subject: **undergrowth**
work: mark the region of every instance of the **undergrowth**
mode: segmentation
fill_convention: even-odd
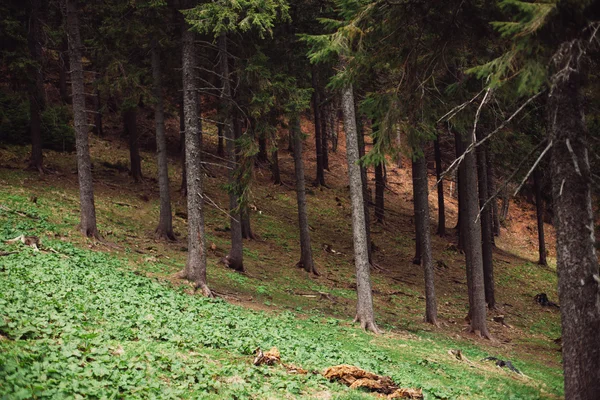
[[[323,398],[353,399],[373,397],[325,380],[318,372],[329,366],[346,363],[389,376],[402,387],[421,387],[428,399],[526,399],[555,398],[562,395],[561,376],[556,371],[513,359],[526,376],[520,376],[478,360],[490,355],[474,346],[461,347],[469,362],[457,360],[447,353],[457,343],[430,336],[388,334],[375,336],[361,331],[346,321],[319,315],[301,318],[291,311],[278,312],[252,311],[220,300],[189,295],[184,289],[135,273],[124,256],[83,249],[54,236],[65,228],[48,222],[50,209],[24,210],[26,199],[0,193],[0,251],[11,253],[0,257],[0,397],[8,399],[48,398],[204,398],[208,399]],[[290,374],[282,367],[252,366],[252,354],[256,348],[268,349],[274,345],[280,350],[283,361],[311,371],[305,375]],[[5,244],[5,240],[22,234],[35,234],[42,237],[42,253],[24,245]]]

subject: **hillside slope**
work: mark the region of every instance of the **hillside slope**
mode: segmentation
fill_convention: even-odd
[[[175,214],[174,225],[180,239],[174,243],[156,242],[152,234],[158,217],[158,196],[153,153],[142,153],[145,182],[133,185],[126,172],[119,172],[114,165],[127,165],[127,148],[114,138],[94,138],[91,143],[99,228],[107,243],[87,241],[77,233],[78,201],[74,154],[46,153],[47,165],[57,173],[42,176],[21,169],[28,150],[20,147],[0,148],[0,216],[2,241],[23,234],[36,234],[53,250],[66,245],[86,267],[82,272],[80,262],[53,254],[33,254],[21,248],[19,254],[1,257],[3,282],[13,289],[1,299],[17,309],[4,323],[14,322],[16,327],[1,328],[5,339],[0,344],[10,356],[1,358],[5,369],[9,360],[16,360],[19,369],[38,368],[39,357],[22,360],[16,354],[26,348],[38,356],[46,351],[36,346],[46,340],[48,346],[63,346],[64,328],[47,323],[52,317],[39,323],[51,327],[28,336],[21,333],[39,315],[32,300],[41,288],[45,276],[54,283],[47,289],[54,293],[69,293],[69,287],[80,285],[83,305],[103,297],[114,300],[114,310],[122,308],[127,296],[140,297],[139,304],[149,303],[148,287],[165,297],[176,296],[173,304],[193,302],[194,307],[217,307],[215,324],[195,320],[195,326],[204,332],[183,345],[186,351],[198,351],[198,347],[218,348],[219,354],[201,351],[211,361],[224,357],[250,375],[243,390],[264,390],[275,398],[294,397],[300,392],[309,397],[322,390],[333,393],[343,389],[319,381],[314,385],[303,378],[290,379],[301,389],[282,390],[264,389],[255,378],[247,356],[255,347],[279,346],[283,358],[310,370],[343,361],[390,375],[404,384],[421,387],[433,398],[507,398],[511,392],[515,398],[551,398],[563,394],[559,347],[552,341],[560,336],[559,311],[540,307],[532,298],[541,291],[556,300],[556,271],[535,265],[534,226],[531,208],[512,206],[509,226],[503,229],[495,255],[496,285],[500,308],[489,315],[503,315],[508,327],[490,320],[492,343],[463,333],[467,302],[463,255],[454,250],[451,238],[434,238],[434,258],[440,261],[435,271],[441,327],[436,329],[422,322],[424,306],[422,270],[411,263],[414,249],[410,176],[407,168],[388,168],[387,224],[373,226],[373,239],[378,249],[374,256],[379,268],[372,273],[376,318],[387,332],[378,338],[361,332],[350,324],[355,304],[350,217],[343,145],[330,159],[332,168],[325,178],[330,188],[310,188],[308,200],[315,260],[322,276],[313,277],[294,267],[299,255],[295,195],[293,188],[293,162],[290,155],[280,152],[284,186],[272,186],[267,169],[256,169],[252,190],[253,200],[252,224],[260,239],[245,242],[246,275],[232,272],[218,262],[228,250],[227,216],[218,208],[206,207],[207,240],[210,245],[208,283],[227,302],[267,311],[256,313],[225,303],[190,297],[191,287],[175,278],[185,263],[185,200],[177,192],[180,176],[179,163],[173,158],[170,172]],[[226,171],[207,155],[211,163],[206,179],[207,195],[217,205],[227,204],[223,189]],[[528,376],[524,378],[477,361],[487,355],[511,360]],[[121,331],[119,320],[103,317],[97,319],[92,330],[104,339],[116,340],[112,330]],[[120,336],[118,346],[162,346],[160,338],[151,338],[156,326],[152,321],[143,340]],[[165,311],[160,323],[191,336],[179,314]],[[218,322],[221,314],[239,320],[253,320],[251,331],[238,331]],[[466,365],[447,354],[450,348],[461,348],[476,365]],[[208,153],[214,154],[215,131],[207,128],[205,134]],[[60,302],[53,305],[62,320],[76,319],[77,311],[64,313]],[[448,192],[448,225],[454,224],[456,205]],[[96,275],[113,280],[108,291],[94,284]],[[306,153],[308,181],[314,172],[314,155]],[[124,297],[114,292],[114,285],[133,286]],[[171,381],[181,383],[178,377],[152,381],[153,389]],[[212,346],[210,335],[222,335],[223,344]],[[332,343],[327,349],[312,349],[310,343]],[[149,352],[175,354],[177,349],[160,350],[156,348]],[[213,376],[230,376],[221,369],[214,369]],[[171,143],[175,143],[175,123],[171,123]],[[431,192],[432,218],[435,211],[435,194]],[[242,348],[229,345],[242,337]],[[141,311],[124,319],[140,319]],[[4,244],[2,250],[13,251],[12,247]],[[121,270],[153,278],[149,280]],[[386,356],[370,356],[369,350]],[[199,379],[195,390],[203,390]],[[312,130],[306,121],[305,131]]]

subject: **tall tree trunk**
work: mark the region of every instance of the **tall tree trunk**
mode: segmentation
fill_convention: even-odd
[[[199,132],[201,128],[198,113],[198,97],[196,93],[196,59],[194,55],[195,49],[195,34],[189,30],[189,26],[182,20],[182,42],[183,103],[185,127],[185,144],[187,179],[188,249],[187,261],[183,277],[195,283],[196,289],[201,289],[205,296],[212,296],[206,280],[206,242],[204,226],[203,199],[203,187],[201,165],[201,152]]]
[[[542,265],[547,266],[544,229],[544,208],[541,190],[542,181],[542,174],[538,167],[534,170],[533,174],[536,208],[537,221],[538,235],[539,244],[538,248],[539,252],[539,257],[538,264]]]
[[[357,311],[355,321],[360,323],[362,328],[378,333],[379,331],[374,319],[373,303],[370,276],[370,265],[368,255],[368,247],[363,195],[363,188],[360,168],[358,164],[359,158],[358,139],[354,106],[354,97],[352,85],[346,85],[342,90],[342,107],[344,118],[344,125],[346,132],[346,148],[352,210],[352,218],[354,253],[357,283]]]
[[[296,180],[296,187],[298,210],[298,215],[300,235],[301,256],[297,266],[305,269],[307,272],[317,274],[312,255],[309,227],[307,212],[304,171],[304,166],[302,156],[302,134],[300,126],[299,116],[295,115],[290,119],[290,127],[294,140],[294,160]]]
[[[221,74],[223,78],[222,85],[222,94],[224,101],[223,105],[224,109],[224,137],[226,141],[226,145],[229,173],[229,203],[231,243],[231,249],[228,255],[225,259],[227,266],[237,271],[244,271],[243,260],[243,248],[241,218],[239,210],[238,191],[238,183],[236,177],[236,173],[238,169],[236,157],[235,134],[233,127],[233,115],[231,89],[229,77],[229,67],[227,47],[227,38],[225,34],[221,34],[218,40]]]
[[[94,124],[93,133],[99,136],[103,136],[103,129],[102,116],[101,95],[99,89],[96,89],[93,97],[94,99],[94,108],[95,112],[94,117]]]
[[[396,162],[397,168],[402,168],[402,154],[401,148],[402,144],[401,135],[401,129],[398,127],[396,130],[396,144],[398,149],[396,156]]]
[[[336,154],[337,151],[338,142],[339,134],[339,121],[338,116],[339,104],[339,100],[336,98],[334,98],[332,106],[331,113],[329,117],[332,128],[332,134],[331,138],[332,146],[331,151]]]
[[[247,200],[239,203],[240,212],[241,234],[243,239],[250,239],[252,240],[256,238],[251,228],[251,221]],[[245,172],[241,170],[246,168],[246,172],[252,169],[252,162],[247,159],[245,160],[238,156],[236,156],[236,161],[238,166],[238,170],[236,174],[236,185],[238,188],[242,188],[243,182],[241,181],[242,176]],[[236,141],[242,136],[242,122],[237,108],[233,108],[233,121],[234,137]],[[237,154],[241,154],[241,150],[236,143],[235,149]]]
[[[175,239],[172,226],[172,218],[168,170],[167,149],[165,131],[164,110],[160,66],[160,58],[158,44],[156,40],[152,40],[151,58],[154,87],[155,107],[155,118],[156,132],[157,152],[158,178],[160,197],[160,213],[159,222],[155,232],[158,237],[173,240]]]
[[[30,55],[34,63],[30,70],[30,81],[28,85],[30,109],[31,118],[30,116],[31,155],[29,164],[30,168],[37,170],[41,173],[44,173],[43,164],[42,139],[41,130],[41,114],[45,107],[45,101],[43,67],[42,47],[41,45],[42,35],[41,16],[42,0],[31,0],[31,5],[29,19],[29,26],[27,39]]]
[[[331,128],[328,122],[329,117],[328,114],[329,114],[328,110],[331,105],[330,100],[323,108],[320,113],[322,130],[321,144],[323,157],[323,168],[329,171],[329,152],[328,148],[329,138],[331,135]],[[322,91],[320,94],[321,102],[326,97]]]
[[[488,193],[490,196],[496,194],[496,182],[494,170],[493,155],[492,151],[490,150],[490,146],[485,146],[486,154],[488,185]],[[498,202],[496,197],[491,202],[492,225],[493,233],[492,239],[492,243],[494,243],[494,237],[500,235],[500,219],[498,207]]]
[[[88,137],[88,126],[86,113],[84,80],[82,62],[82,46],[79,28],[77,0],[66,0],[67,30],[71,67],[72,97],[75,130],[76,134],[76,147],[80,196],[80,205],[81,221],[79,227],[80,231],[87,237],[99,237],[96,221],[92,176]]]
[[[385,197],[384,193],[385,189],[384,162],[383,160],[374,166],[375,174],[375,216],[376,222],[380,223],[384,223],[385,219],[385,210],[384,203]]]
[[[125,131],[129,142],[130,164],[130,173],[135,182],[140,182],[142,178],[141,160],[139,152],[139,148],[137,128],[137,107],[126,109],[123,113],[123,118]]]
[[[257,159],[259,163],[264,164],[268,163],[267,141],[267,140],[264,133],[261,133],[258,138],[259,150],[259,151],[257,155]]]
[[[277,185],[281,185],[282,184],[279,165],[278,153],[278,149],[274,149],[271,153],[271,167],[272,179],[273,183]]]
[[[185,116],[183,98],[179,110],[180,143],[181,165],[182,170],[181,181],[181,186],[180,191],[183,196],[187,196],[187,175],[186,166],[185,129]]]
[[[458,249],[463,250],[465,246],[465,231],[466,223],[464,222],[466,202],[464,199],[465,194],[469,189],[466,185],[465,176],[465,167],[464,162],[458,167],[456,176],[457,178],[458,206],[458,214],[456,227],[458,239]],[[460,132],[454,132],[455,140],[456,154],[457,158],[462,155],[465,147]]]
[[[482,255],[485,292],[485,299],[490,310],[496,308],[493,261],[492,230],[492,220],[489,206],[486,206],[481,212],[480,220],[482,237],[481,238]],[[489,197],[488,190],[486,152],[485,150],[486,144],[478,147],[476,151],[479,203],[479,209],[481,209]],[[480,129],[477,133],[477,139],[482,140],[485,136]]]
[[[588,400],[597,399],[600,392],[600,286],[598,259],[595,248],[594,219],[592,204],[591,174],[588,156],[587,131],[584,114],[584,102],[580,87],[579,56],[573,53],[582,46],[570,42],[562,45],[555,58],[557,71],[562,71],[551,79],[552,88],[547,102],[549,139],[553,143],[551,164],[554,219],[556,228],[558,285],[562,326],[563,361],[566,399]]]
[[[442,170],[441,153],[440,144],[438,135],[434,142],[435,163],[436,169],[437,188],[438,208],[438,224],[437,233],[439,236],[444,237],[446,233],[445,208],[443,179],[441,179]]]
[[[416,186],[419,184],[415,181],[419,176],[419,172],[417,169],[420,167],[414,159],[411,164],[412,168],[413,192],[413,210],[414,214],[415,236],[415,255],[412,261],[413,264],[417,265],[421,264],[422,245],[423,233],[421,230],[423,224],[418,224],[421,217],[419,214],[423,209],[421,205],[420,206],[416,197],[417,193]]]
[[[225,156],[224,146],[223,127],[222,123],[218,123],[217,125],[218,133],[218,139],[217,154],[220,158]]]
[[[424,273],[426,300],[426,306],[425,321],[437,325],[437,305],[435,293],[434,275],[434,269],[432,255],[429,214],[428,189],[427,164],[424,155],[413,162],[413,189],[415,209],[415,220],[416,230],[420,232],[420,247],[421,253],[418,255],[422,262]]]
[[[368,188],[367,169],[364,165],[360,166],[362,189],[363,187],[363,194],[365,221],[367,239],[368,259],[370,264],[373,265],[372,254],[372,248],[370,216],[369,203],[371,202],[370,193]],[[357,117],[357,141],[359,153],[359,160],[365,155],[364,126],[364,121],[359,117]],[[357,102],[355,105],[355,115],[357,115],[358,104]]]
[[[469,152],[465,157],[462,163],[464,166],[464,175],[460,179],[464,184],[465,189],[462,198],[465,204],[464,209],[464,218],[461,219],[461,229],[464,233],[467,276],[467,280],[470,280],[469,303],[470,331],[479,334],[484,337],[490,338],[486,321],[486,312],[485,291],[481,239],[482,241],[481,225],[476,219],[479,209],[478,192],[477,188],[478,182],[476,157],[474,152]],[[471,134],[466,134],[465,149],[473,142],[473,138]]]
[[[59,92],[61,100],[63,104],[70,104],[71,102],[69,95],[67,80],[67,75],[69,72],[69,68],[68,41],[64,39],[61,43],[59,55]]]
[[[315,185],[318,186],[320,185],[325,186],[324,171],[322,147],[322,139],[320,111],[320,102],[318,84],[318,76],[317,67],[313,65],[312,73],[313,99],[314,125],[315,130],[316,166],[316,174]]]

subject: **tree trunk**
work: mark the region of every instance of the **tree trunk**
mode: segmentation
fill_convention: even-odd
[[[538,247],[539,251],[539,257],[538,264],[542,265],[547,266],[544,229],[544,208],[542,196],[541,191],[541,184],[542,174],[538,167],[534,170],[533,175],[535,196],[536,206],[537,222],[539,245]]]
[[[137,107],[126,109],[123,113],[123,117],[125,132],[128,137],[129,142],[130,164],[130,173],[135,182],[140,182],[142,179],[141,160],[139,152],[139,147],[137,129]]]
[[[437,306],[435,293],[434,276],[434,269],[432,255],[429,214],[428,191],[427,163],[424,156],[413,161],[413,190],[415,209],[415,220],[416,230],[420,232],[420,247],[421,253],[418,255],[422,262],[424,272],[426,299],[426,306],[425,321],[437,326]]]
[[[464,167],[464,175],[460,179],[464,184],[464,189],[462,200],[465,203],[463,211],[464,217],[461,221],[461,229],[464,233],[464,246],[466,258],[467,280],[470,280],[469,303],[470,331],[481,335],[486,338],[490,338],[486,321],[486,307],[482,252],[481,239],[482,241],[481,225],[476,219],[479,209],[478,192],[477,188],[478,182],[476,156],[473,152],[469,152],[465,157],[462,163]],[[473,142],[473,138],[471,134],[466,134],[467,139],[465,143],[465,149]]]
[[[82,62],[82,46],[79,27],[77,4],[76,0],[66,0],[67,28],[71,66],[72,98],[75,130],[76,134],[76,147],[80,196],[80,205],[81,221],[78,229],[86,236],[99,238],[99,234],[97,229],[90,155],[88,137],[88,126],[86,113],[84,80]]]
[[[370,218],[369,203],[371,202],[369,188],[368,190],[367,171],[366,166],[360,165],[361,179],[363,191],[364,210],[367,239],[368,259],[370,265],[373,265],[372,254],[372,248]],[[360,160],[365,154],[364,127],[364,121],[359,117],[357,117],[357,141]],[[357,115],[358,103],[355,103],[355,115]]]
[[[328,145],[331,129],[328,125],[328,115],[327,108],[324,107],[321,113],[320,112],[322,131],[321,144],[323,163],[323,168],[329,171],[329,154]],[[321,91],[321,100],[324,97]]]
[[[61,43],[59,57],[59,92],[61,100],[63,104],[70,104],[71,100],[69,96],[67,80],[67,75],[69,72],[69,66],[68,43],[65,39]]]
[[[222,123],[218,123],[217,125],[218,133],[218,141],[217,154],[220,158],[225,156],[224,145],[223,131],[223,127]]]
[[[281,185],[282,183],[280,173],[278,154],[278,150],[276,149],[271,152],[271,167],[272,179],[273,183],[277,185]]]
[[[385,218],[384,195],[385,188],[384,165],[383,161],[377,164],[376,164],[374,168],[375,172],[375,187],[376,191],[375,198],[375,216],[376,222],[380,223],[384,223]]]
[[[437,233],[440,237],[444,237],[446,233],[446,230],[444,193],[443,179],[441,179],[442,170],[441,153],[440,145],[439,136],[435,138],[434,145],[435,161],[436,169],[437,188],[438,208],[438,224]]]
[[[233,112],[231,102],[231,89],[229,77],[229,66],[227,52],[227,38],[225,34],[221,34],[218,40],[221,74],[223,78],[222,83],[222,94],[224,101],[223,105],[224,109],[224,137],[226,141],[226,145],[229,173],[229,209],[230,217],[231,249],[228,255],[225,259],[227,266],[237,271],[244,271],[243,260],[243,245],[242,236],[241,217],[239,209],[238,192],[238,183],[236,177],[236,172],[238,169],[236,157],[235,134],[233,127]]]
[[[597,399],[600,392],[600,286],[598,259],[595,249],[594,220],[592,204],[592,178],[588,157],[587,130],[585,123],[583,98],[580,87],[579,56],[571,54],[580,46],[571,42],[564,44],[555,59],[557,68],[561,73],[554,76],[547,106],[548,114],[549,139],[553,144],[551,165],[554,218],[556,229],[557,273],[562,327],[563,361],[566,399],[588,400]]]
[[[252,240],[256,238],[251,228],[251,220],[247,202],[246,200],[239,203],[241,227],[241,234],[243,239],[248,239]],[[247,159],[245,161],[241,159],[241,157],[236,156],[236,160],[238,167],[238,171],[236,171],[236,186],[242,190],[242,185],[244,184],[241,180],[243,175],[247,172],[248,174],[252,168],[252,162]],[[242,136],[242,125],[238,110],[233,107],[233,121],[234,137],[236,141]],[[237,154],[240,154],[241,150],[236,143],[235,149]],[[242,169],[246,169],[246,172],[242,171]]]
[[[358,137],[357,132],[353,90],[351,85],[346,85],[342,90],[342,106],[344,118],[344,126],[346,131],[347,159],[352,210],[353,243],[357,282],[357,311],[355,321],[360,322],[362,328],[378,333],[379,331],[374,319],[373,303],[370,276],[370,265],[368,255],[368,247],[363,195],[363,188],[359,163]]]
[[[259,163],[264,164],[268,163],[267,142],[267,140],[263,133],[261,133],[258,138],[259,150],[258,154],[257,155],[257,159]]]
[[[413,192],[413,210],[414,214],[415,236],[415,255],[412,261],[413,264],[417,265],[421,265],[421,259],[422,249],[421,247],[423,234],[421,230],[423,224],[418,224],[421,217],[419,214],[424,208],[418,204],[416,185],[419,185],[415,180],[419,175],[419,171],[416,170],[420,167],[414,159],[411,164],[412,168]]]
[[[396,144],[398,149],[399,149],[396,155],[397,158],[396,161],[397,168],[402,168],[402,154],[401,148],[402,144],[401,137],[401,132],[400,128],[396,128]]]
[[[465,246],[465,230],[466,222],[463,221],[466,214],[465,208],[466,204],[464,198],[466,191],[469,190],[465,183],[465,165],[463,161],[458,168],[456,175],[457,181],[458,203],[458,213],[456,229],[457,231],[458,249],[463,250]],[[454,132],[455,140],[456,154],[457,158],[462,155],[465,147],[460,132]]]
[[[101,95],[99,89],[96,89],[94,96],[93,95],[94,101],[94,107],[95,111],[94,118],[94,124],[93,133],[99,136],[103,136],[103,128],[101,106]]]
[[[181,165],[182,170],[181,181],[181,186],[180,191],[183,196],[187,196],[187,183],[186,160],[185,135],[185,125],[183,97],[179,111],[180,143]]]
[[[313,99],[314,124],[315,132],[316,164],[316,174],[315,185],[318,186],[320,185],[325,186],[322,146],[320,108],[319,110],[320,102],[318,84],[318,76],[317,67],[313,65],[312,73]],[[295,138],[293,143],[296,143]]]
[[[304,171],[302,155],[302,134],[300,126],[299,116],[295,115],[290,119],[290,127],[294,140],[294,159],[296,182],[296,187],[298,210],[298,215],[300,235],[301,256],[297,266],[305,269],[307,272],[317,274],[312,255],[309,227],[307,212]]]
[[[489,309],[496,308],[495,295],[494,275],[493,262],[492,229],[492,221],[489,204],[481,212],[480,220],[482,237],[481,238],[483,269],[485,292],[485,299]],[[481,209],[489,197],[488,190],[486,153],[485,148],[485,144],[476,148],[478,186],[479,202],[479,209]],[[484,136],[481,130],[477,134],[477,139],[482,140]]]
[[[42,40],[41,11],[42,5],[40,0],[32,0],[29,18],[29,26],[27,38],[30,55],[34,63],[30,68],[30,81],[28,85],[29,91],[30,115],[31,154],[29,167],[42,173],[44,172],[43,165],[42,139],[41,130],[41,114],[45,107],[45,101],[43,67],[43,62],[41,40]]]
[[[490,196],[496,194],[496,182],[494,170],[493,154],[489,146],[485,146],[486,154],[488,185],[488,193]],[[497,198],[494,198],[491,202],[492,225],[493,233],[492,239],[492,243],[494,243],[494,237],[500,235],[500,218],[499,214]]]
[[[154,84],[155,110],[156,139],[157,145],[158,180],[160,195],[160,213],[159,222],[155,232],[157,237],[171,240],[175,240],[172,225],[172,218],[168,171],[167,148],[166,142],[164,112],[160,65],[160,58],[158,44],[156,40],[152,41],[151,57],[153,80]]]
[[[243,239],[255,240],[257,237],[253,232],[251,228],[251,225],[250,214],[247,206],[243,206],[241,210],[241,215],[242,235]]]
[[[203,187],[201,165],[200,128],[198,114],[198,97],[196,93],[196,62],[194,41],[196,36],[190,31],[188,25],[182,21],[182,42],[183,104],[185,128],[185,144],[187,180],[188,246],[188,255],[183,277],[195,283],[196,289],[201,289],[205,296],[212,296],[206,280],[206,242],[204,226],[203,199]]]
[[[499,219],[500,223],[502,223],[508,219],[508,217],[510,201],[508,190],[504,188],[501,194],[502,198],[502,209],[500,213]]]
[[[338,117],[339,101],[333,100],[331,112],[329,117],[332,128],[332,134],[331,138],[332,146],[331,151],[336,154],[337,150],[339,135],[339,121]]]

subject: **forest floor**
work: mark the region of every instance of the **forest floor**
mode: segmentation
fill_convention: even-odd
[[[346,362],[391,377],[402,386],[423,388],[426,398],[515,398],[522,399],[559,398],[563,396],[560,347],[553,341],[560,337],[560,316],[557,308],[544,308],[534,301],[535,294],[544,293],[557,302],[555,260],[551,247],[549,268],[537,265],[535,209],[523,200],[511,203],[509,217],[497,240],[494,261],[498,309],[489,311],[488,325],[494,340],[485,340],[465,332],[468,300],[463,256],[455,247],[456,201],[446,187],[448,237],[433,237],[440,328],[423,323],[425,300],[422,268],[413,264],[414,248],[412,189],[409,169],[387,165],[386,223],[371,225],[377,267],[372,274],[376,320],[385,333],[378,336],[362,332],[352,321],[356,301],[349,200],[342,135],[337,153],[330,153],[331,171],[326,173],[327,188],[309,186],[307,199],[313,251],[320,276],[311,276],[294,266],[300,257],[292,158],[285,150],[280,152],[283,186],[272,185],[268,168],[256,168],[252,188],[252,227],[259,239],[244,242],[245,274],[228,270],[219,260],[229,251],[228,216],[218,208],[206,205],[205,215],[208,246],[208,284],[222,299],[214,301],[194,296],[192,286],[175,278],[186,262],[186,202],[179,192],[181,170],[175,156],[169,161],[176,242],[156,241],[153,234],[159,211],[155,158],[151,151],[142,151],[144,182],[133,183],[127,172],[128,151],[124,141],[114,137],[91,139],[98,226],[105,241],[86,240],[78,232],[79,203],[75,155],[45,151],[45,164],[54,173],[42,175],[24,169],[28,148],[0,146],[0,251],[17,253],[0,257],[0,368],[0,393],[10,398],[51,397],[61,392],[96,397],[130,394],[135,397],[286,398],[370,398],[313,374],[289,375],[284,367],[253,367],[253,349],[278,346],[283,361],[311,371]],[[216,129],[205,125],[208,168],[205,183],[207,197],[224,209],[226,172],[215,155]],[[22,234],[40,236],[46,254],[3,242]],[[304,131],[309,133],[305,150],[307,182],[311,181],[315,168],[310,123],[303,123]],[[510,361],[525,375],[520,375],[481,359],[491,356]],[[437,213],[434,177],[430,177],[430,203],[433,234]],[[169,121],[171,147],[176,148],[177,120]],[[62,367],[65,371],[63,386],[49,377]],[[43,354],[54,354],[59,367],[52,369]],[[457,360],[450,351],[459,348],[469,361]],[[554,243],[552,227],[547,225],[547,242]],[[116,131],[118,122],[107,121],[105,129]],[[502,315],[506,325],[491,320]]]

